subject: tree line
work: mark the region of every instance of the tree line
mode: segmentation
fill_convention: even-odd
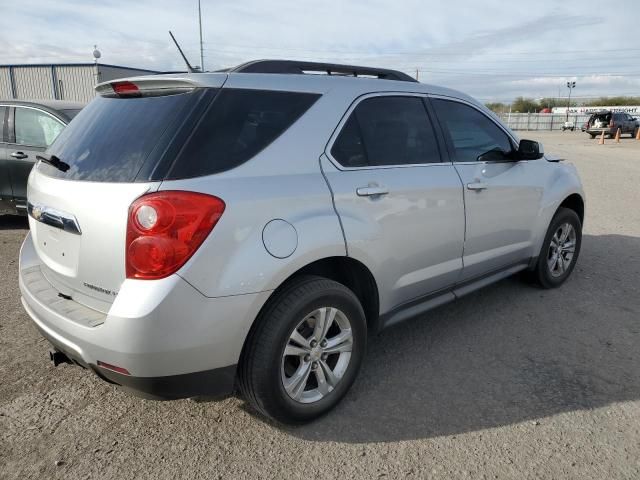
[[[536,113],[546,108],[563,107],[567,107],[567,100],[560,98],[544,98],[537,100],[524,97],[518,97],[510,104],[495,102],[487,103],[486,106],[497,113],[508,113],[511,107],[511,112],[516,113]],[[586,100],[571,101],[570,107],[585,106],[589,107],[596,106],[615,106],[640,105],[640,97],[617,96],[615,97],[602,97]]]

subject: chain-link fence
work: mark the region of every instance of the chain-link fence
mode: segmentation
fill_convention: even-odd
[[[554,130],[562,130],[565,125],[567,118],[565,114],[524,113],[523,113],[504,113],[498,115],[505,124],[509,126],[512,130],[545,130],[549,131]],[[568,121],[573,125],[576,130],[580,130],[583,124],[586,123],[590,115],[578,115],[574,114],[568,116]]]

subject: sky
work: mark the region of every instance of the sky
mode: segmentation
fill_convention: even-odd
[[[510,101],[519,95],[534,98],[567,96],[566,81],[577,81],[572,96],[587,98],[618,95],[640,95],[640,3],[636,0],[622,0],[604,5],[600,1],[514,0],[510,1],[328,0],[324,1],[244,0],[202,0],[205,70],[213,70],[261,58],[280,58],[323,61],[399,69],[415,76],[417,70],[420,81],[459,89],[483,101]],[[91,62],[94,44],[102,52],[101,62],[164,71],[185,69],[184,65],[168,34],[172,30],[193,65],[200,65],[200,58],[196,0],[103,0],[99,2],[63,0],[0,0],[0,64]]]

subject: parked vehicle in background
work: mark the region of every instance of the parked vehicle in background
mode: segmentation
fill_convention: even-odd
[[[564,122],[562,127],[562,131],[570,130],[573,131],[575,130],[575,126],[574,122],[569,121],[565,121],[567,122]]]
[[[635,137],[639,124],[631,115],[621,112],[613,112],[608,110],[598,112],[591,115],[586,125],[586,133],[593,138],[600,135],[604,132],[609,138],[613,138],[619,129],[621,134],[629,134],[633,137]]]
[[[0,100],[0,214],[26,214],[27,210],[26,204],[27,180],[29,174],[36,161],[36,156],[44,152],[53,142],[66,126],[85,105],[81,103],[53,100],[24,101],[12,100]]]
[[[87,367],[105,380],[154,397],[169,398],[231,393],[236,386],[254,409],[283,422],[306,422],[330,410],[349,390],[364,358],[368,334],[401,322],[520,271],[527,271],[544,288],[558,287],[571,275],[580,251],[584,205],[582,185],[574,166],[546,157],[537,141],[519,140],[492,112],[471,97],[450,89],[421,84],[402,72],[350,66],[280,61],[257,61],[220,73],[181,74],[140,77],[98,85],[98,95],[52,145],[29,176],[28,197],[30,233],[21,248],[19,276],[23,305],[40,331],[54,347],[53,363],[68,361]]]

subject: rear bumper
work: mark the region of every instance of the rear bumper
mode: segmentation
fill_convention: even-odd
[[[150,399],[169,400],[199,396],[208,396],[216,398],[220,398],[230,395],[234,389],[236,370],[236,365],[229,366],[195,373],[158,377],[134,377],[125,375],[105,369],[94,369],[97,375],[107,382],[117,384],[137,396]]]
[[[101,323],[83,320],[90,317],[89,313],[79,318],[78,311],[87,308],[71,300],[60,299],[47,290],[46,279],[34,281],[39,262],[29,234],[21,249],[19,279],[23,306],[43,336],[58,350],[63,352],[77,363],[91,369],[104,379],[148,396],[167,398],[177,398],[198,395],[218,395],[231,392],[233,379],[246,334],[270,292],[215,298],[207,298],[177,275],[157,281],[125,281],[111,308]],[[98,361],[126,369],[130,375],[120,374],[98,366]]]
[[[617,129],[609,128],[611,127],[608,127],[604,128],[590,128],[585,130],[586,133],[592,135],[600,135],[604,132],[607,135],[615,135]]]

